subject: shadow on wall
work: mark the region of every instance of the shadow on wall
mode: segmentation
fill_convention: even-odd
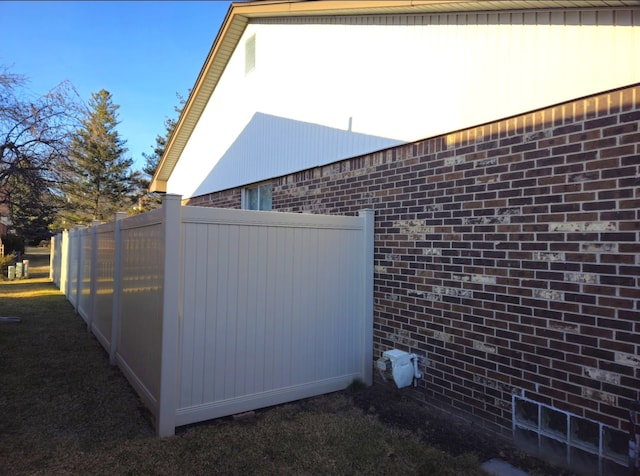
[[[268,179],[274,177],[327,164],[339,160],[402,144],[406,141],[355,133],[350,129],[339,129],[256,112],[238,137],[194,191],[193,196],[197,196]]]

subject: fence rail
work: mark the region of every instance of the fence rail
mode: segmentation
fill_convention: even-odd
[[[373,352],[373,211],[362,211],[358,217],[312,215],[188,207],[180,207],[180,196],[166,195],[162,209],[126,219],[119,213],[115,222],[64,232],[53,239],[50,275],[109,354],[111,362],[118,365],[155,417],[158,436],[170,436],[178,426],[338,390],[358,379],[371,384]]]

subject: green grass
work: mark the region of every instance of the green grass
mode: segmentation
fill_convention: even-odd
[[[107,355],[66,300],[47,279],[46,257],[32,255],[30,280],[0,282],[0,316],[20,316],[23,322],[0,325],[0,474],[223,474],[227,475],[264,474],[387,474],[482,475],[476,457],[466,454],[455,457],[425,445],[417,434],[381,423],[376,416],[362,411],[353,404],[351,394],[367,390],[356,389],[258,411],[255,416],[240,420],[225,418],[181,429],[176,436],[166,439],[156,438],[147,413],[118,369],[109,365]]]
[[[462,427],[448,419],[428,411],[400,391],[390,391],[380,384],[368,388],[357,380],[345,391],[257,411],[254,416],[242,419],[223,418],[179,429],[176,436],[165,439],[156,438],[149,415],[119,370],[109,365],[108,356],[66,299],[48,280],[48,255],[37,249],[29,249],[30,280],[0,281],[0,316],[19,316],[21,323],[0,323],[0,475],[100,474],[197,475],[327,475],[481,475],[479,460],[500,457],[528,470],[532,476],[572,474],[549,466],[468,425]]]

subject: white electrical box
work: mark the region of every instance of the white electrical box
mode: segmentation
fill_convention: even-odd
[[[390,370],[397,388],[403,388],[409,386],[413,383],[414,378],[420,378],[422,374],[416,375],[413,359],[417,359],[416,355],[396,349],[394,349],[383,352],[382,358],[377,361],[377,367],[381,370],[385,371]]]

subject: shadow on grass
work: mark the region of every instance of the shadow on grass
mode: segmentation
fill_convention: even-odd
[[[157,438],[138,399],[118,369],[109,365],[108,356],[66,299],[47,278],[49,270],[33,256],[30,263],[33,279],[0,283],[0,316],[20,316],[21,323],[0,324],[0,349],[3,368],[0,377],[0,474],[388,474],[400,472],[435,474],[480,474],[474,457],[448,458],[445,453],[425,447],[411,432],[390,429],[357,408],[346,395],[337,394],[310,400],[302,405],[290,404],[259,412],[247,421],[220,419],[210,423],[181,429],[176,437],[162,440]]]
[[[390,425],[384,422],[382,407],[393,407],[396,414],[402,408],[384,392],[368,389],[340,392],[258,411],[249,419],[224,418],[180,429],[174,438],[157,439],[139,400],[118,369],[109,365],[108,356],[66,299],[48,280],[47,264],[39,266],[34,254],[31,280],[0,282],[0,316],[20,316],[22,322],[0,325],[0,474],[154,474],[294,475],[303,474],[370,474],[481,475],[477,454],[460,452],[460,437],[469,445],[468,434],[456,431],[455,452],[432,448],[425,440],[426,431],[434,425],[412,405],[407,413],[413,423],[419,419],[419,431]],[[436,433],[438,439],[448,426],[445,422]],[[497,456],[491,448],[481,456]],[[354,402],[367,400],[363,408]]]
[[[152,428],[142,415],[138,400],[119,371],[109,365],[108,358],[96,339],[87,332],[86,326],[67,300],[48,279],[48,256],[24,256],[30,260],[30,279],[0,282],[0,316],[14,316],[22,318],[20,323],[0,323],[0,357],[3,365],[0,375],[0,474],[18,474],[45,471],[56,454],[63,452],[69,454],[90,450],[113,441],[136,437],[149,437],[153,435]]]

